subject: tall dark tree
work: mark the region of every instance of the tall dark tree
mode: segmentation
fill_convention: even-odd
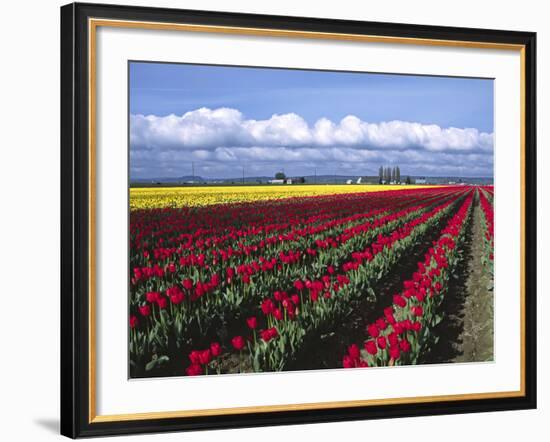
[[[394,182],[396,181],[396,169],[394,166],[391,171],[391,181]]]
[[[399,166],[396,166],[396,182],[400,183],[401,181],[400,173],[400,169]]]
[[[380,166],[379,169],[379,184],[382,184],[382,182],[384,179],[384,170],[383,166]]]
[[[282,172],[277,172],[275,175],[275,179],[282,180],[280,179],[285,179],[286,177],[286,175]]]

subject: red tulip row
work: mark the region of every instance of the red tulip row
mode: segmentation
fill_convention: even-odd
[[[188,248],[185,254],[177,252],[176,256],[181,266],[185,267],[198,264],[203,268],[210,268],[220,263],[244,265],[270,248],[271,255],[263,254],[264,260],[269,261],[273,256],[277,255],[282,245],[286,249],[298,247],[303,243],[304,238],[309,240],[313,237],[317,246],[322,245],[326,237],[345,235],[358,230],[371,223],[373,219],[397,210],[402,207],[410,205],[409,197],[398,200],[387,198],[385,204],[369,204],[376,209],[363,213],[356,213],[352,215],[338,218],[333,217],[325,221],[318,223],[308,220],[303,224],[298,224],[285,231],[270,236],[256,235],[248,241],[240,239],[236,245],[230,245],[225,248],[219,248],[198,255],[191,253]],[[439,193],[435,195],[428,195],[417,200],[417,205],[433,203],[443,195]],[[305,249],[311,250],[311,246]]]
[[[290,291],[276,290],[273,298],[265,298],[261,305],[261,314],[257,313],[246,320],[247,327],[254,333],[246,339],[242,336],[236,336],[232,341],[232,347],[240,352],[246,347],[249,351],[250,363],[255,371],[283,369],[287,360],[300,351],[306,334],[314,335],[326,323],[334,323],[348,311],[354,301],[365,296],[364,289],[389,270],[399,257],[406,253],[417,243],[410,239],[427,231],[451,206],[456,198],[412,220],[386,236],[378,236],[376,242],[362,251],[353,254],[352,261],[346,262],[340,267],[328,266],[327,273],[318,279],[295,280]],[[266,326],[259,332],[260,340],[255,332],[261,321]]]
[[[310,343],[345,319],[359,303],[375,301],[373,286],[392,271],[399,259],[412,253],[443,217],[451,216],[468,189],[462,187],[382,192],[384,196],[371,193],[319,198],[295,198],[274,202],[214,207],[211,212],[194,209],[168,209],[132,212],[131,264],[134,269],[130,303],[130,364],[140,370],[153,370],[172,363],[190,375],[218,372],[234,371],[237,355],[243,369],[256,371],[285,369],[289,361],[307,352]],[[245,209],[250,213],[248,217],[241,213]],[[184,357],[185,363],[176,362]]]
[[[368,225],[369,229],[356,230],[353,236],[345,235],[339,244],[349,248],[332,248],[328,250],[320,250],[319,256],[310,257],[310,261],[304,260],[308,255],[305,250],[280,254],[276,262],[261,261],[255,266],[241,266],[231,273],[227,272],[227,278],[221,279],[216,272],[205,282],[195,281],[188,277],[179,284],[170,285],[164,290],[150,290],[143,294],[144,299],[133,297],[134,305],[137,300],[137,309],[143,318],[156,322],[161,310],[166,310],[169,305],[169,316],[175,316],[177,321],[181,323],[183,328],[196,327],[205,332],[215,318],[230,318],[242,310],[244,305],[252,305],[268,293],[276,290],[283,273],[286,280],[292,281],[305,275],[318,273],[312,265],[324,257],[330,259],[333,264],[329,267],[322,263],[321,269],[337,267],[348,260],[353,259],[358,250],[363,252],[364,245],[381,233],[393,231],[408,220],[423,220],[424,207],[413,207],[403,211],[377,219]],[[240,277],[240,284],[235,285],[232,278]],[[359,243],[360,249],[354,247],[355,243]],[[440,208],[451,203],[447,201]],[[292,266],[292,269],[284,270],[288,266]],[[438,210],[434,209],[430,216]]]
[[[146,298],[148,292],[160,292],[171,289],[176,291],[181,290],[188,295],[187,298],[192,301],[200,298],[209,293],[217,293],[221,290],[231,291],[240,289],[244,293],[251,283],[262,286],[266,285],[266,278],[275,284],[277,278],[269,277],[270,273],[284,273],[287,278],[296,277],[303,273],[306,268],[313,267],[328,254],[332,262],[338,262],[337,255],[344,257],[354,252],[354,238],[360,239],[368,230],[372,235],[385,226],[392,228],[398,227],[400,223],[404,222],[411,216],[415,216],[416,212],[421,213],[429,204],[425,203],[399,212],[370,220],[364,223],[345,230],[333,236],[314,236],[310,238],[305,238],[300,249],[281,249],[272,257],[266,257],[260,256],[257,261],[253,261],[248,264],[230,265],[219,263],[217,267],[204,269],[199,256],[197,263],[191,266],[189,274],[180,279],[182,274],[178,274],[175,265],[167,264],[167,271],[156,265],[148,271],[154,278],[148,278],[147,284],[141,288],[133,288],[133,299],[138,300]],[[324,251],[328,245],[330,250]],[[291,266],[294,270],[286,269]],[[341,247],[342,251],[337,254]],[[433,203],[438,201],[429,201]]]
[[[461,207],[442,231],[439,238],[426,254],[424,260],[418,263],[417,270],[410,279],[404,281],[401,293],[393,295],[393,303],[384,310],[384,314],[368,326],[368,337],[361,349],[356,343],[349,346],[342,362],[343,367],[347,368],[409,364],[415,364],[421,355],[426,343],[430,341],[433,328],[442,318],[438,309],[447,290],[449,279],[460,258],[460,248],[465,238],[465,230],[472,208],[473,192],[470,192]]]
[[[202,249],[220,245],[224,241],[233,241],[251,235],[283,230],[291,225],[303,224],[306,219],[311,223],[318,219],[325,219],[337,215],[357,213],[357,209],[364,206],[370,207],[371,202],[376,204],[388,200],[383,192],[374,192],[366,194],[359,193],[292,198],[281,200],[250,203],[222,204],[199,208],[157,209],[132,211],[130,229],[133,250],[149,249],[158,245],[157,242],[170,246],[184,246]],[[426,189],[421,191],[407,190],[392,192],[394,197],[422,193],[431,193],[435,189]]]
[[[337,212],[314,215],[308,218],[280,224],[272,224],[265,226],[256,226],[205,238],[201,236],[193,238],[189,236],[185,242],[179,241],[179,246],[167,247],[167,244],[173,244],[175,239],[157,230],[156,242],[146,249],[142,249],[143,255],[138,266],[134,266],[132,284],[137,285],[156,275],[152,269],[166,267],[172,263],[176,274],[181,278],[189,266],[198,266],[202,269],[211,268],[215,271],[217,263],[227,263],[232,260],[244,264],[243,260],[262,253],[264,249],[276,246],[272,253],[276,253],[284,242],[289,242],[288,247],[305,237],[320,235],[325,232],[329,235],[337,234],[340,228],[350,227],[367,219],[398,208],[410,204],[410,192],[399,192],[398,195],[383,197],[377,194],[358,201],[347,202],[346,206],[337,205]],[[443,192],[426,192],[417,199],[418,204],[441,197]],[[223,246],[230,241],[229,245]]]
[[[489,192],[492,197],[494,193],[491,193],[487,188],[485,188],[479,192],[479,198],[482,211],[484,238],[484,246],[485,252],[482,261],[483,265],[487,266],[491,275],[493,274],[493,261],[494,239],[494,212],[492,204],[485,195],[485,191]]]

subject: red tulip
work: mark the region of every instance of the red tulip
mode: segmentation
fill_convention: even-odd
[[[199,359],[200,363],[204,365],[208,364],[211,360],[212,355],[210,349],[209,349],[202,351],[199,355]]]
[[[261,331],[260,335],[261,335],[262,340],[266,341],[264,342],[268,342],[272,339],[278,336],[278,332],[276,328],[274,327],[272,327],[272,328]]]
[[[241,336],[236,336],[232,338],[232,341],[231,341],[234,348],[239,351],[243,349],[245,346],[245,339]]]
[[[182,290],[177,286],[173,286],[173,287],[168,288],[166,292],[169,297],[171,302],[176,305],[181,303],[182,302],[184,298],[184,294]]]
[[[367,328],[367,330],[369,334],[372,338],[377,338],[379,335],[380,331],[376,324],[370,324]]]
[[[417,291],[415,295],[417,300],[421,303],[424,302],[426,295],[426,290],[425,288],[421,288],[421,289]]]
[[[280,321],[283,320],[283,314],[280,308],[275,308],[272,313],[275,318],[276,319]]]
[[[365,348],[368,353],[372,355],[375,355],[378,351],[378,349],[374,341],[370,340],[365,343]]]
[[[152,303],[157,302],[160,296],[160,293],[158,292],[147,292],[146,294],[146,298],[147,302]]]
[[[389,334],[387,338],[388,338],[388,342],[390,343],[390,346],[396,346],[398,343],[399,338],[397,333],[395,332],[393,332]]]
[[[349,356],[355,360],[359,359],[360,355],[360,351],[357,345],[355,344],[353,344],[348,347],[348,352]]]
[[[405,338],[399,342],[399,347],[401,351],[405,352],[409,352],[411,348],[411,346],[407,339]]]
[[[396,322],[393,313],[393,307],[388,307],[384,309],[384,315],[389,324],[393,324]]]
[[[379,330],[385,330],[387,326],[386,321],[382,318],[380,318],[375,321],[376,325],[377,326]]]
[[[247,319],[247,324],[250,329],[256,329],[258,324],[257,323],[257,318],[255,317],[251,317]]]
[[[221,345],[217,342],[212,342],[210,346],[210,350],[213,357],[217,357],[221,354],[222,348],[221,350]]]
[[[267,315],[272,313],[274,308],[274,305],[271,299],[267,298],[262,301],[261,308],[264,315]]]
[[[356,367],[356,362],[353,358],[348,355],[345,355],[343,359],[343,367],[346,368],[352,368]]]
[[[400,356],[400,350],[398,346],[390,346],[389,351],[390,357],[395,360],[396,358],[397,360]]]
[[[194,365],[198,365],[200,364],[201,356],[201,352],[197,350],[193,350],[189,355],[189,358],[193,366]]]
[[[393,298],[393,303],[398,306],[402,308],[406,306],[406,301],[402,296],[398,295],[394,295]]]
[[[157,304],[159,308],[160,309],[165,309],[167,306],[167,298],[163,297],[161,297],[157,300]]]
[[[203,370],[201,366],[200,365],[192,364],[186,370],[186,374],[189,376],[195,376],[203,374]]]
[[[138,324],[139,323],[138,319],[135,315],[131,315],[129,323],[130,323],[130,328],[135,328]]]

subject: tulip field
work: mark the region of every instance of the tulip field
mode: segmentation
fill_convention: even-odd
[[[336,186],[246,186],[130,189],[130,210],[129,354],[131,377],[180,376],[294,370],[368,367],[431,363],[437,361],[455,362],[455,356],[435,357],[446,344],[457,352],[456,361],[480,360],[461,348],[462,339],[449,334],[447,324],[452,316],[467,316],[469,310],[449,311],[456,297],[465,303],[476,282],[468,278],[473,267],[483,276],[482,293],[490,310],[483,319],[492,344],[493,213],[494,190],[492,186]],[[475,351],[486,359],[492,358],[492,347]],[[470,329],[463,329],[464,336],[471,336]],[[468,328],[466,318],[458,325]]]
[[[362,193],[375,191],[400,189],[401,185],[371,185],[367,187],[363,185],[340,185],[336,184],[326,185],[297,185],[282,188],[275,186],[248,186],[236,187],[232,186],[186,187],[175,187],[131,188],[130,209],[140,209],[170,207],[175,208],[182,207],[214,205],[222,203],[243,202],[255,202],[263,200],[286,199],[290,197],[300,197],[333,194]],[[420,187],[412,185],[407,188]]]

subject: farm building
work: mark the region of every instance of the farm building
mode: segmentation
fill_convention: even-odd
[[[272,179],[268,181],[271,184],[293,184],[293,180],[290,178],[286,178],[284,179]]]
[[[357,179],[357,184],[379,184],[379,177],[377,176],[362,176]]]

